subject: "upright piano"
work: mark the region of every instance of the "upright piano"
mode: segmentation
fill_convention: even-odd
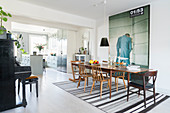
[[[6,110],[17,107],[22,106],[26,107],[27,103],[26,101],[25,90],[25,78],[29,77],[31,74],[31,67],[29,66],[23,66],[25,67],[19,66],[14,66],[15,62],[14,55],[13,42],[12,40],[0,39],[0,112]],[[20,79],[23,85],[22,96],[23,97],[21,103],[17,104],[16,103],[16,90],[15,81],[18,79]]]

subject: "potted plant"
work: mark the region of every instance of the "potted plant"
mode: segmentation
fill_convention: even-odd
[[[13,16],[9,13],[6,13],[2,8],[1,6],[0,8],[0,23],[1,21],[0,28],[0,39],[7,39],[6,33],[6,29],[3,25],[3,22],[7,22],[8,20],[7,16],[8,17],[12,17]]]
[[[79,48],[80,54],[83,54],[84,52],[84,47],[80,47],[82,48]]]
[[[22,34],[20,34],[16,36],[15,46],[17,47],[17,57],[18,61],[20,61],[21,63],[22,59],[22,54],[28,54],[24,49],[24,45],[23,38]]]
[[[46,44],[36,44],[35,49],[36,47],[39,51],[40,53],[43,48],[44,50],[44,46],[46,46]]]

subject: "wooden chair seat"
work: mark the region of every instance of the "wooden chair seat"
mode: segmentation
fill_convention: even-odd
[[[80,77],[85,77],[83,78],[88,77],[92,77],[92,74],[82,74],[84,75],[80,75]]]
[[[102,81],[106,81],[110,80],[110,77],[105,77],[105,75],[103,80],[99,79],[93,79],[93,81],[100,81],[98,82]]]
[[[137,88],[143,89],[144,85],[139,84],[131,82],[130,81],[129,85],[134,87]],[[145,87],[146,90],[154,87],[154,85],[150,83],[148,83]]]

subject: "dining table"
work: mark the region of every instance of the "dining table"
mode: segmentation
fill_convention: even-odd
[[[127,85],[129,85],[130,79],[130,73],[135,73],[135,74],[143,72],[146,72],[150,70],[151,69],[145,68],[140,68],[135,70],[131,70],[129,69],[125,66],[118,66],[106,64],[100,64],[100,66],[103,72],[111,73],[109,74],[111,75],[116,72],[126,72],[127,73],[128,83]],[[83,64],[81,64],[77,62],[71,64],[76,66],[80,65],[84,65],[86,68],[91,69],[92,69],[93,66],[97,64],[89,64],[88,62]],[[111,95],[112,91],[111,93],[112,85],[112,77],[110,77],[110,87],[109,88],[110,92],[110,96],[109,96],[111,100]]]

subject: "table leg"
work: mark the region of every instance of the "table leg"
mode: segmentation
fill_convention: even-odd
[[[25,79],[23,79],[22,82],[22,92],[23,96],[22,103],[25,108],[27,104],[26,100],[25,87]]]
[[[129,72],[127,73],[128,77],[128,87],[129,85],[129,81],[130,73]]]
[[[110,100],[111,98],[111,94],[112,82],[112,70],[110,70],[110,88],[109,86],[110,90]]]

